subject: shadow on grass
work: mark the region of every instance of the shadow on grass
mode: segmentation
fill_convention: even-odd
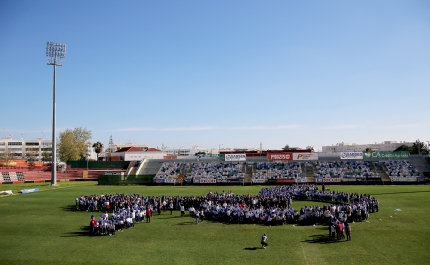
[[[90,237],[94,235],[91,235],[90,227],[88,226],[83,226],[79,229],[82,231],[74,232],[70,232],[66,233],[60,237],[70,237],[81,236],[85,236]]]
[[[162,216],[163,215],[159,216],[158,215],[159,219],[172,219],[181,218],[181,216],[174,215],[170,215]],[[183,216],[182,218],[184,218]]]
[[[192,221],[188,221],[190,222],[182,222],[175,224],[178,225],[194,225],[195,224],[195,220],[194,222]]]
[[[372,194],[371,196],[378,195],[393,194],[400,194],[415,193],[430,193],[430,191],[407,191],[403,192],[384,192]]]
[[[79,211],[75,205],[68,205],[66,206],[60,207],[63,211],[67,211],[74,212]]]
[[[256,250],[259,248],[257,247],[246,247],[248,248],[244,248],[244,250]]]
[[[327,244],[338,243],[346,242],[345,240],[341,241],[336,240],[332,239],[327,235],[314,235],[310,236],[310,239],[302,241],[302,242],[311,243]]]

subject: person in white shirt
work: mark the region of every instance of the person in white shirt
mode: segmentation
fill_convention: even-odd
[[[197,211],[195,212],[196,224],[200,223],[199,222],[199,219],[200,215],[199,211]]]
[[[265,249],[268,245],[267,240],[267,236],[268,235],[264,234],[261,239],[261,244],[263,249]]]
[[[180,205],[181,216],[182,218],[185,214],[185,208],[183,204]]]

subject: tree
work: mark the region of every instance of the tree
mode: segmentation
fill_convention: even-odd
[[[2,152],[0,152],[0,161],[1,161],[3,165],[8,166],[9,166],[11,160],[13,160],[14,156],[14,154],[7,148]]]
[[[91,139],[92,135],[91,131],[81,127],[79,127],[72,130],[68,129],[60,133],[57,148],[58,156],[60,160],[64,162],[68,161],[85,160],[87,157],[88,150],[88,146],[90,146],[89,139]]]
[[[373,150],[372,149],[368,147],[368,148],[365,149],[365,153],[371,153]]]
[[[412,151],[410,146],[404,145],[402,145],[400,146],[394,150],[395,152],[398,151],[407,151],[411,153],[411,151]]]
[[[27,154],[26,152],[25,158],[27,162],[30,167],[34,166],[35,163],[34,163],[36,159],[36,155],[34,153],[30,152],[28,152]]]
[[[290,146],[288,144],[284,146],[283,150],[289,150],[290,148]]]
[[[428,154],[428,151],[426,146],[424,142],[420,142],[418,138],[413,144],[411,148],[411,154]]]
[[[44,164],[48,162],[48,163],[51,162],[52,159],[51,154],[51,153],[47,151],[43,151],[42,156],[42,160],[44,163]]]
[[[102,143],[98,142],[94,143],[92,146],[94,149],[97,155],[97,162],[98,160],[99,155],[103,150],[104,145]]]

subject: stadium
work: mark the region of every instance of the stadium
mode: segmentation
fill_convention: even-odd
[[[206,154],[173,159],[171,155],[162,159],[151,159],[145,158],[139,161],[72,161],[60,165],[57,177],[60,182],[71,181],[97,181],[101,185],[124,185],[131,184],[154,185],[285,185],[298,183],[363,185],[368,184],[419,184],[426,183],[426,178],[430,173],[430,164],[428,155],[411,155],[406,151],[392,152],[387,151],[359,152],[319,153],[308,150],[268,150],[266,151],[222,152],[218,154]],[[51,181],[51,166],[25,166],[4,166],[0,168],[2,174],[0,182],[6,184],[41,183]],[[132,147],[126,150],[133,150]]]
[[[225,152],[193,156],[186,159],[155,159],[145,158],[139,161],[75,161],[62,164],[58,171],[58,185],[51,186],[51,167],[2,166],[1,171],[2,194],[0,200],[4,220],[0,230],[0,252],[3,264],[50,263],[80,264],[93,260],[106,263],[140,262],[144,260],[152,264],[207,264],[209,259],[213,264],[260,264],[264,262],[280,264],[362,264],[364,259],[366,264],[420,264],[428,260],[428,241],[430,210],[428,204],[429,185],[424,185],[429,171],[429,157],[422,155],[411,155],[406,152],[342,152],[330,155],[306,150],[269,150],[265,152]],[[331,210],[333,216],[340,214],[352,231],[344,237],[342,232],[326,232],[333,229],[325,214]],[[261,191],[293,190],[291,200],[281,200],[276,203],[261,200]],[[271,219],[269,212],[248,211],[241,215],[239,210],[256,200],[251,198],[259,198],[262,209],[270,208],[282,213]],[[207,201],[216,201],[212,195],[223,196],[219,204],[224,211],[215,214],[207,209]],[[363,211],[353,210],[349,216],[335,209],[355,209],[354,203],[361,203]],[[263,233],[267,235],[268,245],[261,247],[259,239]],[[51,254],[41,255],[44,249],[56,249]],[[113,198],[122,198],[123,202],[116,202]]]

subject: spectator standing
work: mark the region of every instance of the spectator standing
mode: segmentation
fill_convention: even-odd
[[[173,209],[173,201],[170,201],[169,208],[171,216],[172,215]]]
[[[351,227],[349,223],[344,224],[346,225],[345,229],[346,233],[346,237],[347,241],[350,241],[351,239],[351,231],[352,231]]]
[[[264,234],[261,239],[261,244],[263,249],[265,249],[268,245],[267,240],[267,236],[268,235]]]
[[[196,224],[200,223],[199,222],[199,218],[200,214],[199,211],[197,211],[195,212]]]
[[[147,223],[149,223],[152,215],[152,210],[151,212],[150,208],[147,208],[146,213]]]
[[[181,216],[182,218],[185,214],[185,208],[183,204],[180,205]]]

